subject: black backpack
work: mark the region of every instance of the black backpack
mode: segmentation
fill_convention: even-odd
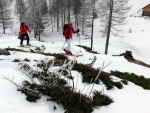
[[[68,26],[68,24],[64,24],[63,29],[63,36],[64,34],[64,33],[66,29]]]

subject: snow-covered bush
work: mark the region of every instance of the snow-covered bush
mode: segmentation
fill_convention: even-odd
[[[55,69],[54,62],[54,60],[46,61],[41,60],[37,65],[37,69],[35,70],[33,70],[31,66],[29,66],[26,62],[22,62],[19,64],[20,66],[21,71],[24,73],[27,78],[27,80],[23,81],[23,85],[19,90],[27,96],[26,99],[27,100],[31,102],[36,102],[36,100],[41,98],[42,94],[44,97],[44,95],[48,97],[47,101],[55,101],[58,103],[62,104],[64,108],[66,113],[74,113],[72,112],[79,113],[90,113],[93,111],[93,107],[95,107],[101,105],[106,102],[107,103],[106,105],[112,103],[112,101],[110,98],[110,103],[107,102],[108,101],[104,100],[99,105],[93,104],[95,100],[95,96],[93,100],[87,95],[81,94],[81,93],[76,91],[74,87],[74,79],[71,73],[71,71],[74,65],[75,61],[73,60],[69,61],[69,60],[64,62],[63,66],[62,64],[58,69]],[[67,83],[65,79],[63,79],[64,77],[72,82],[73,85],[71,86],[68,84]],[[97,95],[96,98],[100,98],[103,96],[101,95]]]

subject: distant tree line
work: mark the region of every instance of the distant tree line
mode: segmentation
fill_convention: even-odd
[[[3,29],[3,33],[5,33],[5,29],[9,28],[12,24],[10,14],[10,9],[9,8],[11,4],[10,2],[12,1],[9,0],[1,0],[0,3],[0,27],[1,25]]]
[[[33,30],[34,32],[34,37],[39,39],[41,41],[40,36],[44,31],[44,30],[47,26],[51,26],[52,33],[55,27],[57,30],[57,32],[59,32],[63,30],[63,25],[66,23],[71,22],[74,24],[75,28],[80,28],[82,34],[90,38],[92,37],[92,19],[94,19],[93,16],[93,1],[89,0],[16,0],[16,11],[18,14],[20,18],[20,22],[28,22],[28,23]],[[87,28],[91,28],[87,31],[89,32],[85,32]]]

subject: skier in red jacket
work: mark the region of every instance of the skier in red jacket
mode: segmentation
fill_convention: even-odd
[[[65,54],[72,55],[73,55],[71,51],[71,44],[72,34],[74,33],[78,33],[79,31],[79,30],[78,28],[76,32],[73,28],[73,27],[72,23],[70,23],[66,25],[66,29],[64,31],[64,33],[63,33],[66,39],[67,45],[68,43],[67,48],[66,46],[63,50],[67,53]]]
[[[25,35],[27,39],[27,46],[31,46],[29,42],[29,37],[27,32],[31,33],[30,29],[29,29],[28,25],[24,24],[26,23],[21,23],[20,29],[21,39],[20,46],[23,47],[23,40]]]

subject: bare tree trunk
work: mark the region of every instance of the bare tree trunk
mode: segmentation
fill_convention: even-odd
[[[15,2],[19,3],[16,5],[18,5],[18,9],[20,16],[20,21],[22,22],[23,21],[24,13],[25,13],[24,2],[22,0],[18,0]]]
[[[110,10],[109,17],[108,28],[106,41],[105,48],[105,54],[109,53],[108,52],[108,48],[110,35],[111,28],[112,20],[113,6],[113,0],[111,0],[110,3]]]
[[[3,13],[2,15],[2,20],[3,28],[3,32],[5,35],[5,21],[3,17]]]
[[[20,22],[22,22],[22,18],[21,11],[21,5],[20,0],[18,0],[18,8],[20,16]]]
[[[41,36],[40,38],[41,32],[40,34],[40,29],[38,27],[39,33],[38,32],[39,37],[39,41],[41,41]]]
[[[36,25],[34,24],[36,24],[35,19],[36,21],[35,17],[36,19],[35,10],[35,0],[33,2],[33,12],[34,16],[33,19],[34,23],[33,28],[34,26],[33,30],[34,28],[34,38],[36,38],[37,33],[36,29]]]
[[[61,13],[62,25],[62,33],[63,31],[63,27],[64,23],[63,16],[63,8],[61,9]]]
[[[52,31],[53,33],[53,18],[51,14],[51,21]]]
[[[82,25],[82,35],[84,35],[84,26],[85,14],[85,0],[83,2],[83,12]]]
[[[59,9],[57,5],[57,32],[59,32]],[[59,0],[57,0],[57,1],[58,1]]]
[[[69,0],[68,3],[68,7],[69,5],[68,10],[68,24],[70,21],[70,11],[71,5],[70,7],[71,3],[70,5],[71,1]]]
[[[34,38],[36,38],[36,30],[34,28]]]
[[[94,24],[94,19],[95,7],[95,0],[94,0],[93,13],[92,24],[92,28],[91,41],[91,51],[93,48],[93,36]]]
[[[77,14],[75,14],[75,30],[77,27]]]
[[[56,24],[55,19],[55,12],[54,15],[54,29],[55,27],[55,22]]]
[[[50,24],[51,22],[52,33],[53,31],[53,13],[52,8],[50,11],[50,9],[52,6],[52,2],[53,1],[49,0],[49,13],[51,20]]]
[[[38,24],[38,29],[39,41],[41,41],[40,36],[41,32],[40,34],[40,25],[39,26]],[[38,19],[40,16],[40,10],[38,9],[39,10],[38,13]],[[38,23],[40,24],[40,20],[39,18]]]
[[[65,24],[65,19],[66,17],[65,18],[66,14],[65,16],[66,10],[64,5],[64,22]]]
[[[1,10],[2,14],[1,12],[2,22],[3,28],[3,32],[5,35],[5,21],[3,13],[4,13],[3,10],[3,5],[0,5],[1,6]]]
[[[18,12],[19,10],[19,5],[18,0],[16,0],[16,1],[17,13],[20,13]]]

